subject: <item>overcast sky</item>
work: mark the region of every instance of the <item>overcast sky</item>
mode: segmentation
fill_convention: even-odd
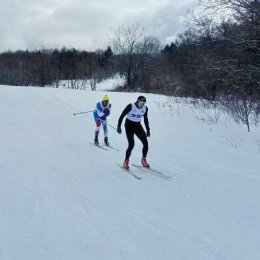
[[[139,23],[145,27],[146,31],[159,38],[163,44],[171,41],[173,37],[185,29],[185,21],[184,17],[188,9],[191,9],[197,1],[195,0],[91,0],[0,0],[0,52],[8,50],[27,49],[54,48],[71,47],[88,50],[104,49],[109,44],[108,40],[112,32],[111,28],[115,28],[120,25],[125,24]]]

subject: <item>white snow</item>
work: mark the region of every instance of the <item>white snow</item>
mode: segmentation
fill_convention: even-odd
[[[189,260],[260,260],[259,240],[260,236],[260,127],[252,127],[252,132],[248,133],[245,126],[235,124],[226,117],[222,116],[217,124],[208,124],[196,118],[204,115],[199,111],[179,98],[171,100],[164,96],[147,94],[151,132],[148,160],[153,167],[171,176],[170,181],[140,169],[131,169],[143,179],[137,180],[116,165],[123,162],[127,143],[124,131],[120,136],[109,126],[109,139],[111,144],[121,151],[102,150],[92,145],[95,126],[92,113],[74,116],[73,113],[91,110],[104,94],[109,94],[112,105],[112,111],[108,123],[115,127],[120,114],[127,104],[134,101],[140,93],[125,93],[44,88],[0,86],[0,178],[0,260],[100,260],[104,259],[123,260],[170,260],[174,259]],[[131,157],[131,163],[140,163],[142,145],[136,138],[136,144]],[[100,132],[101,142],[104,134]]]
[[[96,90],[102,90],[104,91],[113,90],[116,88],[125,84],[125,79],[122,77],[117,73],[111,78],[109,78],[99,82],[95,82],[95,80],[94,79],[82,80],[60,80],[58,83],[59,88],[69,88],[73,89],[90,90],[94,89],[94,83],[95,85]],[[53,85],[47,86],[50,87],[56,87],[56,83],[51,84]],[[70,86],[74,83],[74,87]]]

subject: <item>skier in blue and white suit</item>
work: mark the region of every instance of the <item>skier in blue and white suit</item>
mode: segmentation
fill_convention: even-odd
[[[107,117],[110,115],[111,103],[109,103],[109,97],[106,95],[105,95],[102,100],[96,104],[96,107],[93,114],[95,122],[96,122],[95,137],[94,142],[97,146],[99,144],[98,137],[100,128],[102,123],[104,134],[104,141],[107,146],[109,146],[108,137],[107,121]]]

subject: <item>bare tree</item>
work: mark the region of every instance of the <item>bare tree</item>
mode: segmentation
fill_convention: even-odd
[[[235,119],[247,125],[248,132],[250,129],[250,124],[257,110],[256,105],[260,98],[260,0],[201,0],[199,6],[188,16],[190,36],[189,38],[183,33],[184,39],[180,38],[182,44],[188,51],[193,50],[196,59],[201,61],[191,67],[191,78],[196,79],[196,84],[201,93],[206,93],[206,97],[210,99],[220,95],[225,99],[224,103],[226,107]]]
[[[158,39],[146,33],[144,27],[138,24],[133,24],[131,25],[121,25],[114,31],[113,46],[114,53],[120,57],[120,67],[129,87],[133,87],[140,79],[144,79],[146,77],[152,62],[152,56],[158,53],[160,47],[160,43]]]

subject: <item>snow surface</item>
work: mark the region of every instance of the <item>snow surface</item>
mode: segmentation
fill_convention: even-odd
[[[182,99],[170,99],[164,96],[147,94],[151,132],[148,159],[152,167],[162,171],[173,178],[168,180],[152,174],[141,169],[132,170],[143,179],[137,180],[116,165],[123,162],[127,143],[125,134],[119,135],[109,126],[109,139],[111,144],[121,151],[106,151],[92,145],[95,126],[92,114],[72,115],[77,112],[92,110],[97,102],[105,94],[109,94],[112,105],[112,111],[108,123],[115,127],[120,113],[127,104],[136,100],[139,93],[96,92],[64,89],[0,86],[0,131],[1,135],[0,142],[0,260],[100,260],[104,259],[123,260],[156,260],[160,259],[167,260],[177,259],[186,260],[260,260],[260,170],[260,127],[252,127],[251,133],[247,132],[245,126],[233,124],[227,117],[221,117],[218,124],[208,124],[199,119],[204,115]],[[131,157],[131,163],[139,163],[141,155],[141,143],[136,139],[136,144]],[[100,140],[104,137],[101,131]]]
[[[118,74],[115,74],[114,77],[106,79],[102,81],[98,82],[96,82],[96,90],[102,90],[104,91],[113,90],[120,86],[123,86],[125,83],[125,79]],[[74,81],[75,86],[72,88],[71,85],[72,84],[71,80],[60,80],[58,86],[59,84],[59,88],[68,88],[85,90],[92,90],[92,85],[94,84],[94,80],[93,79],[90,79],[86,80],[74,80],[75,82]],[[54,83],[50,86],[47,87],[56,87],[56,83]]]

